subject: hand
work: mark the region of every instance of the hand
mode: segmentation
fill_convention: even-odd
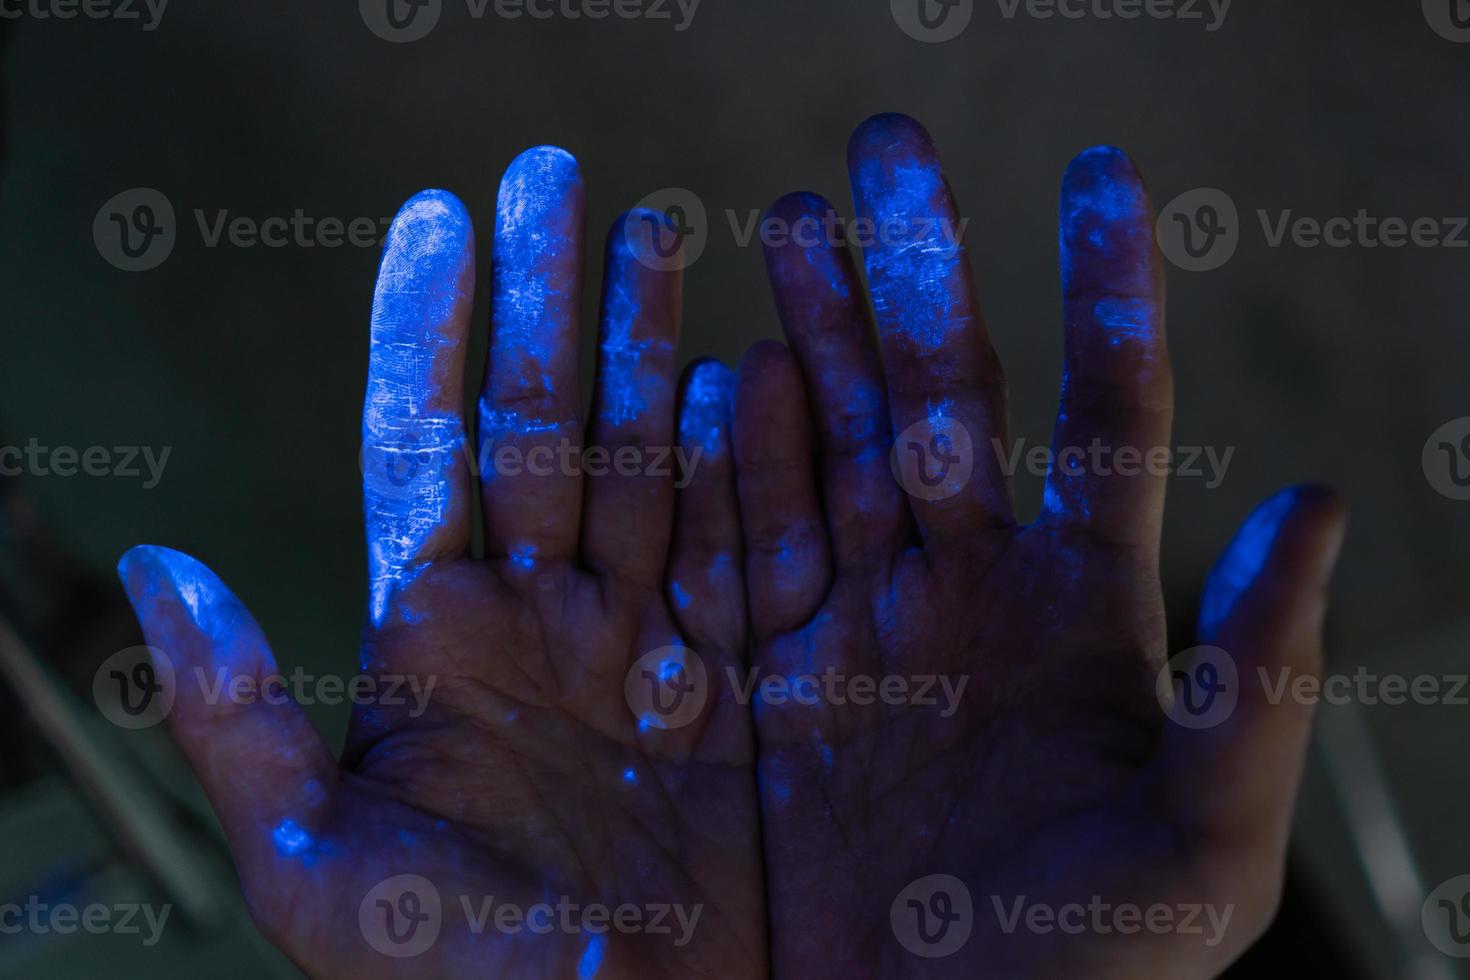
[[[1165,479],[1080,472],[1066,447],[1167,447],[1173,394],[1164,340],[1164,284],[1149,205],[1138,174],[1122,152],[1102,147],[1082,154],[1066,172],[1061,201],[1061,251],[1067,336],[1063,391],[1041,517],[1019,527],[994,446],[1006,444],[1004,387],[957,234],[960,216],[928,135],[910,118],[871,119],[851,141],[850,164],[858,212],[874,241],[865,250],[877,345],[860,281],[846,248],[811,237],[832,209],[810,194],[785,198],[772,210],[794,233],[767,254],[777,301],[791,347],[760,345],[740,365],[733,432],[757,670],[765,677],[943,677],[960,696],[928,706],[756,700],[760,788],[776,974],[787,976],[1185,977],[1214,975],[1253,940],[1273,915],[1311,709],[1265,701],[1256,670],[1318,671],[1325,589],[1342,530],[1342,508],[1328,492],[1307,487],[1280,492],[1248,519],[1209,579],[1198,639],[1230,652],[1242,678],[1237,709],[1218,727],[1194,730],[1166,721],[1154,685],[1165,660],[1166,630],[1157,568]],[[909,884],[932,874],[957,877],[974,904],[970,937],[944,958],[920,959],[898,941],[889,913]],[[1113,905],[1212,906],[1225,925],[1199,915],[1200,934],[1083,928],[1028,930],[1030,909],[1096,902]],[[896,920],[940,938],[964,896],[921,893],[899,900]],[[895,433],[909,491],[889,471]]]
[[[623,693],[630,665],[648,652],[689,644],[714,671],[744,654],[745,606],[728,432],[731,374],[715,362],[693,365],[682,385],[677,444],[693,477],[677,497],[666,450],[676,444],[674,369],[682,280],[652,253],[655,218],[637,213],[614,227],[608,246],[598,370],[588,444],[633,453],[638,466],[583,463],[577,359],[585,194],[575,161],[560,149],[535,148],[513,162],[500,187],[494,245],[490,355],[479,405],[477,453],[467,453],[462,380],[475,283],[473,229],[462,205],[446,192],[424,192],[404,205],[386,241],[374,304],[362,447],[371,590],[361,670],[377,682],[407,675],[429,698],[357,707],[341,761],[334,760],[298,706],[207,697],[218,678],[263,681],[277,670],[263,633],[237,598],[204,566],[177,551],[141,546],[125,555],[119,570],[151,645],[165,653],[177,689],[170,722],[225,829],[252,913],[265,934],[315,977],[763,976],[767,960],[749,712],[718,695],[693,725],[663,728],[660,716],[636,717]],[[608,917],[566,928],[558,905],[636,906],[646,925],[662,906],[660,933],[608,929]],[[441,908],[438,939],[411,959],[382,954],[368,933],[410,935],[436,895]],[[554,930],[497,931],[495,907],[552,905]],[[477,488],[486,526],[484,559],[470,555]],[[412,874],[432,885],[401,888],[381,881]],[[470,926],[492,896],[491,918],[477,935]],[[680,661],[679,649],[652,662]]]

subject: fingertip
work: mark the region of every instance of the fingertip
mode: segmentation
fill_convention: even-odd
[[[717,360],[702,359],[690,364],[685,373],[682,386],[679,431],[681,441],[690,446],[702,446],[706,453],[720,454],[725,450],[735,381],[735,372]]]
[[[140,622],[153,640],[167,640],[166,632],[182,620],[194,630],[217,642],[232,638],[248,616],[239,600],[206,565],[186,553],[161,546],[139,545],[124,554],[118,564],[119,575]]]
[[[875,156],[882,156],[896,149],[916,150],[932,152],[934,145],[932,137],[924,126],[911,116],[901,113],[890,112],[877,114],[860,123],[849,140],[848,151],[849,164],[856,169],[859,165]]]
[[[1116,147],[1100,146],[1082,152],[1072,161],[1063,178],[1061,201],[1061,229],[1065,280],[1070,283],[1073,277],[1072,257],[1078,255],[1107,259],[1119,256],[1131,262],[1144,255],[1152,248],[1153,229],[1150,204],[1140,175],[1127,155]]]
[[[609,268],[613,270],[627,269],[635,263],[652,271],[675,272],[683,270],[680,255],[683,246],[682,235],[668,215],[648,207],[635,207],[623,213],[610,226],[606,240],[606,252]]]
[[[793,354],[786,345],[778,341],[766,339],[756,342],[743,354],[736,371],[735,397],[737,402],[759,397],[772,383],[779,381],[784,374],[796,372],[798,368]]]
[[[1064,178],[1064,188],[1082,190],[1093,184],[1116,185],[1140,183],[1141,178],[1135,165],[1127,153],[1119,147],[1104,144],[1088,148],[1078,153],[1068,165]]]
[[[397,237],[408,235],[417,238],[438,233],[441,238],[456,238],[462,241],[472,231],[472,220],[466,207],[458,197],[447,190],[431,188],[419,191],[407,200],[400,208],[390,226],[388,243],[392,243]]]
[[[507,167],[504,182],[513,182],[526,180],[564,185],[581,182],[580,162],[570,151],[554,145],[544,144],[526,149],[517,155]]]
[[[564,220],[568,217],[566,205],[580,206],[584,190],[579,163],[571,153],[558,147],[546,145],[531,148],[518,155],[508,166],[502,178],[497,198],[497,227],[502,238],[520,233],[535,237],[544,232],[547,220],[560,216]],[[549,235],[537,243],[540,249],[554,249],[560,244]]]
[[[835,211],[833,205],[821,195],[811,191],[795,191],[782,196],[769,206],[764,216],[766,221],[782,221],[788,223],[794,223],[803,218],[815,216],[824,216]]]
[[[1315,593],[1326,590],[1346,531],[1346,503],[1332,490],[1321,485],[1305,484],[1284,488],[1260,503],[1241,525],[1207,580],[1200,616],[1200,633],[1207,636],[1216,636],[1244,598],[1259,586],[1270,588],[1278,582],[1304,586]]]

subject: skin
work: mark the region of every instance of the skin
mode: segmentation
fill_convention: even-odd
[[[609,234],[596,394],[584,435],[576,361],[585,195],[576,162],[564,151],[542,146],[512,162],[501,186],[494,244],[490,352],[476,425],[483,480],[471,474],[462,386],[476,269],[472,221],[451,194],[426,191],[404,205],[386,241],[374,304],[362,457],[370,587],[361,669],[369,677],[405,675],[436,682],[423,713],[381,700],[355,708],[345,750],[335,760],[298,707],[205,698],[191,671],[264,679],[277,668],[264,636],[245,608],[207,568],[182,553],[145,545],[126,554],[119,570],[148,637],[176,678],[170,722],[224,826],[252,914],[264,934],[314,977],[699,977],[764,975],[767,956],[749,712],[716,695],[693,723],[674,729],[641,724],[623,690],[630,664],[650,650],[686,643],[713,669],[743,652],[745,617],[728,428],[731,374],[717,363],[696,363],[676,389],[674,354],[679,328],[681,277],[643,261],[655,227],[634,214]],[[472,932],[459,897],[532,907],[537,902],[680,907],[697,918],[688,936],[668,913],[669,934],[572,929]],[[367,942],[358,909],[382,880],[407,873],[429,880],[442,903],[441,933],[429,949],[410,958],[384,956]],[[591,466],[528,469],[535,446],[557,447],[564,438],[574,445],[700,449],[700,465],[676,501],[673,475],[591,475]],[[484,558],[471,556],[472,514],[478,496],[487,529]],[[522,453],[523,466],[495,467],[501,450]],[[387,908],[422,915],[425,904],[402,905],[394,892]]]
[[[387,241],[375,299],[362,457],[370,576],[362,672],[437,679],[427,710],[377,703],[357,707],[344,753],[335,760],[294,704],[208,702],[190,672],[262,678],[276,669],[261,629],[223,583],[191,557],[153,546],[129,551],[119,570],[174,699],[169,721],[224,824],[252,913],[265,933],[313,976],[890,977],[1212,976],[1247,946],[1272,917],[1311,710],[1240,683],[1238,707],[1218,726],[1196,730],[1169,722],[1155,684],[1167,653],[1158,569],[1164,478],[1054,472],[1037,522],[1020,527],[990,439],[1005,439],[1003,380],[976,305],[956,208],[928,135],[909,118],[885,115],[863,125],[850,147],[858,214],[900,230],[865,248],[866,289],[846,248],[800,236],[766,255],[789,345],[757,344],[737,373],[700,361],[674,386],[680,278],[652,249],[660,217],[635,213],[610,234],[596,393],[585,423],[575,382],[584,194],[574,160],[548,147],[518,157],[502,183],[494,243],[490,352],[470,454],[461,388],[475,267],[470,219],[451,195],[427,191],[404,206]],[[1173,396],[1163,333],[1163,276],[1141,179],[1118,150],[1085,152],[1064,179],[1061,241],[1067,344],[1056,446],[1166,447]],[[1244,679],[1259,669],[1318,672],[1327,580],[1342,535],[1343,507],[1328,491],[1303,486],[1278,493],[1244,523],[1207,585],[1199,641],[1226,648]],[[458,898],[700,907],[692,937],[575,931],[474,934],[458,905]],[[1210,904],[1232,910],[1224,935],[1004,930],[990,901],[1062,904]],[[960,696],[931,705],[736,698],[748,649],[758,677],[944,675]],[[412,959],[383,956],[360,924],[383,880],[408,873],[429,880],[445,906],[439,939]],[[493,461],[559,445],[659,447],[703,453],[683,490],[669,476],[532,472]],[[709,679],[707,703],[690,724],[669,728],[625,692],[645,655],[671,646],[695,651]],[[966,940],[943,958],[919,957],[898,938],[908,888],[931,874],[959,882],[974,907]],[[940,450],[965,462],[936,492],[889,459]],[[789,226],[832,210],[814,195],[792,195],[772,208]],[[485,558],[470,555],[476,489],[485,527]],[[660,652],[651,678],[685,680]]]
[[[1220,972],[1273,917],[1311,710],[1288,700],[1270,706],[1259,683],[1241,683],[1237,708],[1222,724],[1198,731],[1168,720],[1154,683],[1166,657],[1166,631],[1158,568],[1164,477],[1050,473],[1040,519],[1020,527],[990,439],[1006,440],[1004,381],[979,311],[966,257],[927,230],[960,217],[929,135],[908,117],[879,116],[860,127],[849,148],[857,215],[911,229],[908,235],[863,243],[872,319],[853,256],[842,246],[782,244],[766,256],[790,349],[770,342],[754,348],[740,365],[733,424],[756,666],[769,674],[945,675],[967,684],[952,715],[938,706],[756,703],[762,817],[776,975],[798,977],[1207,977]],[[1150,207],[1139,176],[1122,152],[1103,147],[1081,154],[1067,171],[1060,204],[1067,360],[1054,446],[1167,447],[1173,402],[1163,323],[1164,285]],[[1225,648],[1246,680],[1260,667],[1318,673],[1326,584],[1342,533],[1343,509],[1328,491],[1307,487],[1282,491],[1246,522],[1209,580],[1199,641]],[[1235,906],[1222,938],[1172,932],[1003,928],[994,906],[1090,904],[1094,897],[1111,904]],[[900,944],[889,911],[910,883],[936,873],[960,879],[973,902],[972,933],[944,958],[920,958]],[[906,493],[889,468],[894,435],[928,419],[931,432],[968,432],[972,476],[942,500]],[[831,212],[824,200],[801,193],[777,202],[771,215],[792,223]]]

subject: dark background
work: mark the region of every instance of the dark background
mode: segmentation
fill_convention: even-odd
[[[988,321],[1011,383],[1013,436],[1048,441],[1062,355],[1054,215],[1059,177],[1072,154],[1094,143],[1117,143],[1134,155],[1160,205],[1195,187],[1223,189],[1241,210],[1241,247],[1228,265],[1208,273],[1171,272],[1169,321],[1178,397],[1175,445],[1236,448],[1223,484],[1180,478],[1171,485],[1163,574],[1181,648],[1202,578],[1238,521],[1259,498],[1285,483],[1315,479],[1339,488],[1354,509],[1330,621],[1332,669],[1444,674],[1466,671],[1467,506],[1435,492],[1420,463],[1429,433],[1470,411],[1464,380],[1470,249],[1269,246],[1254,213],[1417,218],[1470,215],[1464,97],[1470,78],[1470,47],[1439,36],[1418,3],[1235,2],[1219,31],[1199,21],[1004,18],[995,0],[978,0],[969,29],[948,44],[922,44],[899,29],[886,0],[703,0],[688,31],[656,20],[472,19],[463,0],[446,0],[438,27],[413,44],[375,37],[353,3],[172,1],[154,31],[123,19],[3,19],[4,168],[0,175],[0,443],[172,448],[161,483],[145,490],[139,478],[25,476],[21,512],[80,604],[27,596],[7,603],[82,703],[96,663],[136,638],[77,626],[117,615],[112,563],[135,542],[165,543],[203,557],[253,607],[283,664],[348,675],[354,670],[366,586],[357,447],[375,247],[207,247],[194,216],[388,218],[418,188],[450,188],[476,215],[484,268],[499,173],[526,146],[556,142],[578,155],[589,183],[591,242],[628,206],[667,186],[694,190],[711,214],[709,248],[687,275],[683,358],[710,353],[732,363],[753,340],[780,335],[758,247],[739,247],[729,226],[794,188],[820,191],[847,211],[845,140],[862,118],[882,110],[912,113],[934,132],[970,226],[969,243]],[[1324,731],[1365,731],[1371,741],[1323,737],[1305,788],[1286,916],[1255,962],[1288,959],[1374,977],[1451,975],[1418,926],[1418,905],[1432,887],[1470,869],[1462,828],[1470,799],[1463,749],[1470,707],[1325,708]],[[122,876],[115,847],[69,788],[12,697],[0,777],[0,896],[25,893],[60,866]],[[97,957],[117,976],[159,976],[164,967],[262,976],[270,957],[225,925],[142,951],[117,936],[22,944],[0,937],[0,975],[64,975]],[[141,186],[161,191],[177,213],[175,250],[154,270],[130,273],[108,264],[93,238],[93,218],[113,195]],[[99,738],[174,784],[186,813],[198,807],[156,733],[121,733],[102,724]],[[1363,780],[1384,786],[1400,821],[1362,803]],[[593,257],[585,296],[588,353],[601,267]],[[333,739],[345,729],[345,708],[314,712]],[[1036,510],[1040,481],[1021,478],[1022,514]],[[40,574],[21,564],[6,587],[21,594]],[[1383,841],[1405,833],[1416,866]]]

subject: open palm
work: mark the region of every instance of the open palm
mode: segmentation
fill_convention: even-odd
[[[519,156],[501,182],[494,247],[491,344],[473,451],[468,453],[462,382],[476,275],[472,225],[461,204],[443,191],[419,194],[400,211],[386,242],[373,310],[371,360],[363,428],[363,463],[370,570],[369,618],[360,669],[374,693],[357,705],[343,757],[334,760],[297,705],[209,696],[197,676],[264,679],[277,669],[262,632],[241,603],[200,563],[173,550],[140,546],[119,568],[151,645],[164,655],[175,687],[171,723],[225,828],[253,915],[265,933],[314,976],[763,976],[767,957],[749,713],[720,693],[686,724],[663,713],[691,649],[714,671],[743,654],[746,615],[728,429],[731,375],[715,362],[693,365],[676,395],[674,363],[681,299],[679,274],[653,252],[656,224],[639,214],[615,225],[609,240],[596,392],[585,444],[605,448],[607,458],[584,457],[576,341],[583,258],[584,187],[573,159],[545,146]],[[485,558],[471,556],[477,477],[485,531]]]
[[[1235,709],[1196,728],[1171,722],[1176,705],[1155,693],[1167,642],[1157,567],[1165,478],[1122,453],[1168,446],[1173,394],[1163,335],[1163,280],[1149,205],[1137,172],[1119,151],[1100,147],[1077,158],[1064,180],[1060,226],[1067,344],[1063,392],[1041,517],[1017,527],[1006,473],[1004,384],[976,305],[956,207],[929,136],[911,119],[886,115],[864,124],[849,153],[873,312],[845,245],[796,232],[830,226],[831,206],[811,194],[783,198],[768,217],[792,236],[768,249],[768,263],[790,347],[760,345],[742,362],[735,395],[734,435],[757,675],[782,682],[754,695],[775,973],[790,976],[1121,977],[1214,975],[1254,938],[1273,912],[1310,709],[1264,701],[1255,668],[1317,670],[1324,589],[1341,524],[1340,505],[1326,492],[1306,487],[1277,494],[1248,521],[1211,578],[1201,618],[1201,642],[1224,647],[1240,678]],[[1169,910],[1173,926],[1121,919],[1097,907]],[[1184,667],[1185,684],[1219,680]],[[1105,457],[1067,453],[1098,444]]]

